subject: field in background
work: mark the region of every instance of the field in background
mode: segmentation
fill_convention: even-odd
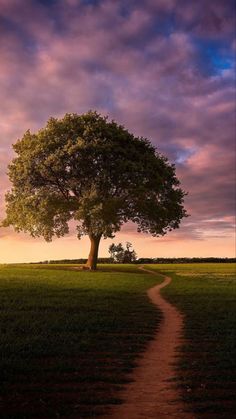
[[[142,272],[134,265],[102,265],[100,272],[88,272],[68,270],[68,265],[0,266],[0,294],[1,362],[2,384],[0,388],[0,416],[4,419],[14,419],[71,416],[69,418],[92,417],[109,411],[109,406],[120,402],[120,389],[130,378],[130,372],[160,323],[161,315],[149,301],[145,291],[158,282],[159,278]],[[162,264],[158,265],[147,265],[147,268],[167,274],[173,278],[172,283],[162,291],[164,296],[179,308],[185,316],[185,345],[181,348],[176,361],[177,375],[174,384],[179,386],[183,397],[201,419],[228,419],[235,416],[236,408],[235,396],[236,392],[236,351],[235,347],[236,293],[235,264]]]
[[[178,384],[181,388],[184,399],[193,406],[196,416],[202,419],[230,419],[236,416],[236,295],[236,264],[185,264],[171,265],[152,266],[152,268],[172,277],[173,281],[168,288],[163,289],[163,295],[178,308],[185,316],[185,334],[186,342],[181,352],[178,367]]]
[[[0,266],[0,328],[1,336],[0,347],[1,359],[0,414],[1,418],[54,418],[70,415],[70,418],[93,417],[108,411],[110,405],[121,402],[119,391],[130,378],[130,374],[138,355],[142,353],[160,323],[160,313],[150,303],[145,291],[158,282],[158,278],[139,271],[133,266],[102,266],[99,272],[68,271],[68,266],[35,266],[25,265],[23,266]]]

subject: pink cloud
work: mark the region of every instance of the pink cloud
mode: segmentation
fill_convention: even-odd
[[[131,2],[129,13],[120,14],[121,2],[102,1],[99,5],[86,7],[71,0],[58,2],[57,7],[50,9],[35,1],[0,1],[1,9],[0,14],[14,26],[15,31],[8,28],[4,31],[4,42],[0,42],[0,74],[2,102],[4,106],[1,111],[0,154],[1,197],[0,212],[4,213],[4,194],[9,185],[6,175],[7,165],[13,154],[10,146],[27,129],[36,130],[42,126],[50,116],[61,116],[66,112],[82,112],[95,108],[115,119],[136,134],[150,138],[155,145],[177,165],[177,172],[185,189],[190,192],[186,200],[191,217],[185,221],[182,228],[170,234],[170,240],[185,239],[206,240],[206,232],[210,237],[217,225],[206,220],[224,219],[216,228],[223,235],[234,229],[230,220],[234,207],[233,189],[235,161],[233,150],[235,131],[235,106],[234,75],[232,69],[222,71],[218,74],[204,74],[197,65],[197,49],[192,39],[192,32],[212,38],[219,35],[228,37],[231,25],[227,10],[217,0],[214,14],[210,2],[206,2],[204,17],[200,6],[196,2],[156,1],[148,0],[145,8],[142,2]],[[166,34],[157,32],[162,23],[163,15],[175,12],[179,26]],[[221,13],[220,32],[216,33],[217,23],[213,19]],[[126,231],[135,235],[133,227],[126,226]],[[206,30],[202,27],[206,21]]]

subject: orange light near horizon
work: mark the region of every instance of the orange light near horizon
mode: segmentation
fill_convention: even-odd
[[[109,257],[108,250],[111,243],[131,241],[138,257],[235,257],[235,241],[232,237],[212,238],[201,240],[165,240],[165,238],[154,238],[148,235],[124,233],[120,232],[113,240],[109,239],[103,240],[101,242],[99,254],[100,257]],[[0,239],[0,263],[21,263],[34,262],[48,260],[87,258],[89,250],[89,239],[85,237],[79,240],[71,236],[53,240],[50,244],[38,239],[36,240],[30,238],[26,239],[19,235],[19,239],[8,237],[4,237]]]

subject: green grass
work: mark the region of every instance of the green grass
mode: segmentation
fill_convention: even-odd
[[[143,352],[158,326],[161,316],[160,312],[151,304],[146,294],[146,290],[158,282],[158,278],[141,272],[134,266],[102,266],[99,272],[69,271],[67,267],[54,265],[49,267],[33,265],[11,266],[0,266],[0,331],[1,335],[0,350],[1,357],[0,362],[1,378],[0,397],[2,401],[0,412],[1,418],[15,418],[86,417],[93,417],[109,410],[109,405],[121,402],[119,390],[130,378],[130,373],[139,355]]]
[[[178,384],[181,388],[183,397],[192,407],[197,417],[204,419],[230,419],[236,417],[236,305],[236,264],[199,264],[171,265],[152,265],[152,269],[158,270],[172,277],[173,281],[168,288],[163,289],[163,295],[178,308],[185,316],[185,326],[184,333],[186,342],[181,351],[181,355],[178,364]]]
[[[0,388],[0,415],[2,419],[44,418],[68,417],[73,418],[94,417],[109,412],[109,406],[121,402],[120,389],[130,378],[130,373],[159,325],[161,314],[150,304],[145,291],[158,282],[158,278],[141,272],[133,265],[101,265],[99,272],[68,271],[68,265],[24,265],[0,266],[0,367],[2,384]],[[172,276],[173,282],[161,292],[185,315],[184,345],[180,350],[176,366],[176,382],[182,391],[182,396],[194,411],[197,418],[216,419],[236,417],[236,362],[235,333],[236,305],[235,264],[171,264],[167,265],[146,265],[150,269],[154,269]]]

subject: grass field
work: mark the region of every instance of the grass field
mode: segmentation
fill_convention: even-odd
[[[182,350],[180,361],[178,365],[178,384],[181,388],[184,399],[191,404],[196,416],[203,419],[231,419],[236,417],[236,286],[236,264],[188,264],[184,265],[164,265],[151,267],[170,276],[174,279],[168,288],[163,289],[163,295],[180,309],[185,316],[185,333],[186,343]]]
[[[69,270],[63,265],[43,266],[0,266],[0,292],[1,364],[0,417],[4,419],[43,418],[69,417],[73,418],[94,417],[109,411],[109,406],[120,402],[120,389],[130,378],[130,372],[160,323],[161,315],[149,301],[145,291],[159,281],[158,277],[143,273],[134,265],[103,265],[100,272],[88,272]],[[177,374],[175,383],[181,388],[182,396],[200,419],[230,419],[236,416],[236,362],[235,333],[236,307],[235,264],[198,264],[146,266],[173,277],[172,283],[162,291],[164,296],[179,308],[185,316],[185,342],[176,361]]]
[[[129,374],[135,364],[138,355],[142,353],[158,326],[161,314],[150,303],[145,291],[158,282],[158,278],[141,272],[134,266],[104,267],[98,272],[69,271],[63,266],[50,266],[48,270],[41,266],[24,266],[1,266],[0,271],[0,322],[1,334],[0,351],[1,355],[0,418],[52,418],[69,416],[71,418],[93,417],[108,411],[110,405],[121,402],[119,391],[129,379]]]

